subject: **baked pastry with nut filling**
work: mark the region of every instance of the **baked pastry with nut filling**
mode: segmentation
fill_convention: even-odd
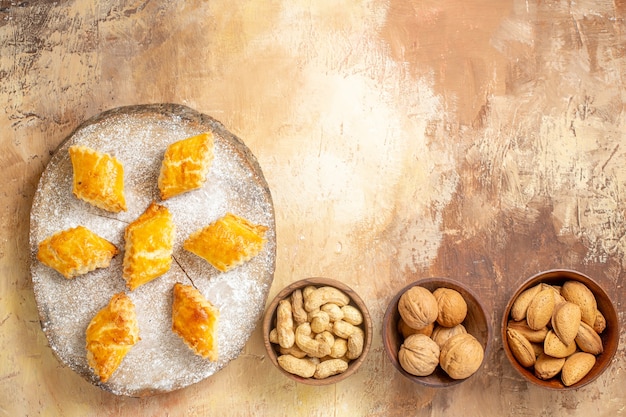
[[[190,235],[183,245],[184,249],[191,252],[204,259],[221,272],[226,272],[248,261],[257,255],[261,251],[266,240],[265,235],[268,229],[266,226],[254,224],[246,219],[228,212],[226,215],[204,228],[196,231]]]
[[[197,289],[192,286],[183,284],[179,282],[173,286],[172,321],[172,329],[185,343],[196,354],[212,361],[218,361],[218,347],[217,336],[219,317],[219,310],[204,297]]]
[[[107,240],[99,236],[84,226],[76,226],[56,233],[40,242],[38,246],[37,258],[44,264],[56,270],[66,278],[71,279],[99,268],[105,268],[109,266],[112,258],[118,253],[117,247]]]
[[[133,302],[125,293],[118,293],[112,297],[108,304],[93,317],[86,330],[86,346],[88,363],[102,382],[106,382],[119,366],[132,347],[140,340],[138,323]]]
[[[123,277],[131,291],[151,281],[167,272],[171,268],[173,247],[175,234],[175,227],[171,213],[166,207],[153,202],[137,219],[125,228],[125,251],[123,263]]]
[[[69,153],[73,169],[73,193],[76,197],[104,210],[115,213],[127,210],[124,192],[124,169],[122,164],[114,157],[105,153],[102,153],[88,147],[75,145],[69,148]]]
[[[164,155],[158,179],[158,186],[162,200],[165,200],[178,195],[201,187],[206,182],[206,178],[213,160],[213,134],[210,132],[205,132],[171,144],[167,148]]]

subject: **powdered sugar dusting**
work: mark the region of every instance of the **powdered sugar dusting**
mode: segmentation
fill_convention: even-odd
[[[238,356],[260,318],[273,277],[276,249],[274,215],[271,195],[256,159],[243,144],[216,121],[182,106],[172,105],[147,105],[121,108],[105,113],[84,123],[58,149],[42,176],[32,207],[30,240],[32,264],[31,272],[43,329],[53,350],[60,360],[93,383],[115,394],[141,396],[175,390],[209,377]],[[169,272],[131,292],[126,289],[122,274],[122,265],[125,227],[142,213],[152,201],[159,201],[157,179],[163,154],[168,144],[208,130],[214,133],[214,160],[205,186],[161,203],[171,211],[176,227],[173,264]],[[135,303],[141,338],[106,384],[101,384],[86,363],[85,330],[92,317],[105,306],[114,294],[125,291]],[[267,241],[261,253],[246,264],[226,273],[219,273],[204,260],[182,249],[183,241],[194,231],[207,225],[230,211],[268,228]],[[82,224],[116,245],[120,251],[109,268],[97,270],[73,280],[68,280],[36,260],[37,244],[52,233]],[[125,191],[128,211],[114,214],[96,208],[72,196],[72,168],[67,149],[75,143],[114,155],[125,168]],[[214,363],[195,355],[171,329],[172,287],[177,282],[192,284],[220,310],[218,343],[220,359]]]

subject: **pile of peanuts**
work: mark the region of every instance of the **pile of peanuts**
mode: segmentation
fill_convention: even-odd
[[[269,335],[270,342],[274,344],[279,355],[277,359],[279,366],[287,372],[305,378],[322,379],[345,372],[348,368],[348,364],[362,354],[365,334],[361,326],[364,317],[359,309],[350,304],[350,297],[339,289],[331,286],[316,287],[311,285],[296,290],[289,296],[278,303],[276,314],[276,323]]]

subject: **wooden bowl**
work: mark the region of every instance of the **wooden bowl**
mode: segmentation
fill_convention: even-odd
[[[619,323],[617,312],[608,295],[593,279],[577,271],[562,269],[556,269],[538,273],[527,280],[518,288],[509,301],[503,314],[501,330],[501,335],[506,356],[513,367],[526,380],[538,386],[550,389],[559,390],[576,389],[588,384],[595,380],[608,368],[617,349],[619,341]],[[510,318],[510,312],[514,301],[523,291],[540,283],[544,283],[552,285],[560,285],[569,280],[579,281],[587,286],[596,298],[598,310],[603,314],[606,320],[606,328],[600,335],[603,345],[604,352],[596,356],[596,363],[589,373],[579,382],[568,387],[562,383],[559,375],[549,380],[542,380],[535,376],[532,368],[525,368],[516,360],[508,344],[506,332],[508,322]]]
[[[462,324],[466,327],[467,332],[473,335],[481,344],[484,350],[484,359],[480,366],[482,367],[486,358],[488,358],[491,345],[491,321],[479,299],[474,292],[460,282],[446,278],[429,278],[416,281],[402,288],[393,298],[388,306],[383,319],[382,331],[383,343],[386,354],[394,366],[403,376],[416,383],[431,387],[446,387],[458,384],[470,378],[462,379],[452,379],[439,365],[431,375],[425,376],[415,376],[405,371],[400,364],[398,354],[403,341],[403,337],[398,330],[397,325],[400,315],[398,309],[398,303],[400,298],[406,291],[415,286],[421,286],[431,291],[443,287],[458,291],[463,297],[467,305],[467,315]]]
[[[313,277],[300,280],[292,283],[280,291],[268,306],[263,320],[263,324],[262,328],[265,348],[270,359],[275,366],[287,377],[299,383],[317,386],[336,384],[354,374],[363,363],[370,349],[372,338],[372,321],[368,310],[365,304],[356,292],[342,282],[333,279],[318,277]],[[278,352],[278,345],[272,344],[269,339],[270,330],[275,327],[276,319],[276,310],[280,301],[284,299],[289,298],[293,291],[309,286],[310,285],[318,287],[327,286],[332,286],[342,291],[349,296],[351,300],[350,304],[359,309],[363,317],[363,322],[360,326],[363,330],[365,335],[364,340],[363,350],[361,354],[357,359],[350,361],[348,369],[342,373],[322,379],[309,378],[305,378],[289,373],[279,366],[277,359],[280,354]]]

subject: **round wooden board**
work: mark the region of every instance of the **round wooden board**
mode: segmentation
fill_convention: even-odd
[[[256,159],[242,141],[230,133],[217,121],[184,106],[169,104],[124,107],[108,111],[83,123],[60,145],[42,175],[32,205],[30,230],[31,274],[42,327],[52,349],[61,361],[91,382],[114,394],[132,396],[146,396],[178,389],[208,378],[238,356],[259,321],[273,280],[276,252],[275,219],[270,191]],[[128,290],[122,277],[123,237],[125,227],[142,213],[153,200],[168,207],[173,216],[176,228],[172,267],[166,274],[132,291]],[[105,306],[113,294],[126,291],[136,305],[141,339],[130,351],[108,381],[102,384],[87,364],[85,344],[85,330],[92,317]],[[211,223],[229,211],[268,228],[262,252],[250,261],[226,273],[219,272],[202,259],[184,250],[181,245],[190,233]],[[72,196],[72,167],[67,148],[77,143],[114,156],[124,164],[127,211],[116,214],[105,212]],[[39,242],[54,233],[82,224],[116,245],[120,251],[109,267],[69,280],[39,262],[36,257]],[[221,311],[218,335],[219,360],[212,362],[195,355],[171,329],[171,308],[172,286],[177,282],[192,284]],[[200,189],[160,202],[157,179],[164,150],[171,143],[208,130],[214,133],[214,159],[205,185]]]

